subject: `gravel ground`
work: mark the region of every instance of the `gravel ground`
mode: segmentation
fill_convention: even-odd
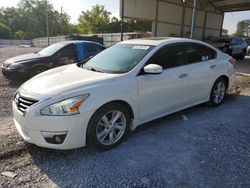
[[[20,83],[14,83],[7,81],[0,73],[0,92],[1,96],[0,105],[0,173],[10,171],[18,175],[13,179],[0,175],[0,187],[176,187],[180,188],[197,187],[229,187],[250,188],[250,120],[249,116],[250,108],[250,78],[237,76],[236,84],[222,105],[216,108],[211,108],[204,105],[200,105],[139,126],[134,133],[129,134],[126,140],[118,148],[103,152],[94,151],[84,148],[66,151],[60,151],[41,148],[34,145],[25,143],[18,134],[13,124],[10,107],[11,97]],[[188,121],[182,121],[181,115],[187,115]]]

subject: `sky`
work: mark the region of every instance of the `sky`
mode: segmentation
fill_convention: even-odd
[[[53,4],[54,8],[59,11],[61,11],[60,10],[62,6],[63,10],[71,16],[71,22],[73,23],[77,23],[78,17],[81,13],[81,11],[85,11],[91,9],[93,5],[99,4],[104,5],[107,10],[112,13],[112,16],[119,17],[119,0],[48,0],[49,2]],[[236,26],[237,22],[246,19],[250,19],[250,11],[241,11],[243,12],[225,13],[223,28],[229,30],[229,34],[235,33],[236,31]],[[0,7],[9,7],[13,6],[16,7],[19,0],[0,0]]]

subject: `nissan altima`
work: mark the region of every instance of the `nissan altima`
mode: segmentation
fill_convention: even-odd
[[[235,74],[235,60],[228,55],[203,42],[189,39],[175,38],[149,38],[143,39],[131,40],[119,43],[105,50],[86,62],[64,66],[49,70],[34,77],[22,85],[15,94],[12,106],[13,110],[15,126],[24,140],[42,147],[58,149],[70,149],[85,146],[103,150],[113,148],[122,142],[130,130],[134,130],[138,125],[152,120],[190,107],[204,102],[212,106],[217,106],[221,104],[227,92],[232,85]]]

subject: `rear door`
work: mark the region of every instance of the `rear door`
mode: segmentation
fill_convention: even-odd
[[[138,89],[139,97],[139,105],[140,119],[143,120],[149,119],[177,109],[187,104],[188,77],[185,66],[183,66],[183,57],[184,51],[182,43],[178,43],[173,45],[168,45],[158,50],[146,64],[156,64],[160,65],[164,68],[162,74],[144,74],[142,73],[137,76]]]
[[[196,43],[185,43],[185,62],[188,75],[188,85],[189,83],[188,92],[188,96],[190,104],[196,103],[200,101],[202,101],[208,98],[209,97],[212,86],[218,74],[219,70],[219,65],[216,60],[217,54],[217,52],[211,48],[202,44]]]

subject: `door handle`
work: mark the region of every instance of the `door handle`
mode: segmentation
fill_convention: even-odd
[[[184,78],[188,76],[188,74],[186,73],[181,73],[183,74],[179,75],[179,78]]]
[[[211,69],[215,68],[217,65],[211,65],[210,68]]]

